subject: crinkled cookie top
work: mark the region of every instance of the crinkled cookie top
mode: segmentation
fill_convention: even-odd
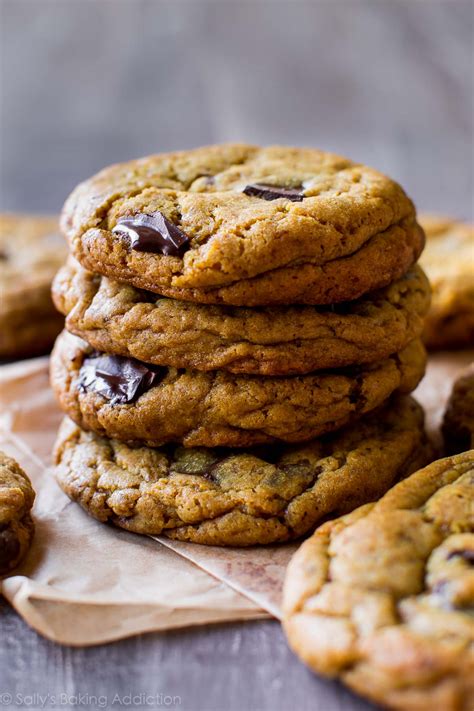
[[[374,504],[368,504],[343,517],[324,524],[297,552],[288,568],[284,593],[285,626],[292,647],[314,670],[330,676],[339,676],[356,691],[391,708],[404,710],[437,709],[468,711],[474,698],[474,621],[472,617],[474,601],[474,450],[453,457],[437,461],[398,484]]]
[[[403,233],[417,230],[413,205],[400,186],[379,172],[336,155],[318,150],[275,146],[264,148],[235,144],[224,144],[187,151],[157,155],[108,167],[76,188],[63,207],[62,226],[78,259],[82,262],[89,242],[104,238],[104,248],[108,253],[129,237],[127,217],[157,215],[168,242],[163,251],[150,255],[146,267],[141,252],[133,269],[151,269],[162,282],[179,289],[220,287],[279,268],[310,262],[319,265],[355,252],[374,236],[400,225]],[[100,259],[96,254],[95,272],[101,270]],[[177,240],[174,248],[169,248],[174,236]]]

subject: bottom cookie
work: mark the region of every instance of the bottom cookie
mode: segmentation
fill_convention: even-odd
[[[467,711],[474,708],[474,622],[472,618],[474,599],[474,450],[453,457],[437,461],[398,484],[376,503],[363,506],[344,517],[324,524],[298,549],[287,570],[284,591],[284,626],[292,648],[312,669],[324,675],[340,678],[357,692],[389,708],[407,711]]]
[[[31,483],[23,470],[13,459],[0,452],[0,576],[10,572],[20,561],[28,549],[33,535],[34,527],[30,512],[35,496]]]
[[[134,449],[116,440],[110,440],[82,430],[69,419],[65,419],[60,429],[55,449],[56,474],[60,485],[67,495],[96,518],[137,533],[154,535],[163,534],[172,538],[204,544],[243,546],[281,542],[297,538],[310,531],[324,518],[348,512],[363,503],[377,499],[396,481],[426,463],[429,447],[425,437],[422,408],[411,398],[399,396],[386,407],[343,431],[304,444],[263,447],[245,450],[190,448],[171,446],[155,449],[143,447]]]

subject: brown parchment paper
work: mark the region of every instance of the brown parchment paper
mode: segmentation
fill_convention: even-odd
[[[33,479],[38,495],[34,511],[37,523],[37,533],[30,555],[16,575],[3,581],[2,591],[27,622],[43,634],[59,642],[80,645],[101,643],[140,632],[225,620],[254,618],[268,613],[279,618],[281,589],[286,566],[298,544],[244,549],[230,549],[175,542],[162,537],[150,538],[137,536],[99,523],[90,518],[60,491],[47,467],[56,430],[61,417],[49,390],[46,359],[37,359],[0,368],[0,447],[17,458]],[[438,427],[453,380],[474,357],[474,351],[431,356],[426,377],[415,394],[426,410],[428,430],[439,446]]]

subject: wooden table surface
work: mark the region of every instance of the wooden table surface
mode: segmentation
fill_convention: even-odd
[[[315,0],[114,0],[0,0],[1,88],[2,107],[0,196],[1,210],[57,211],[73,185],[106,164],[156,151],[226,140],[315,145],[337,151],[378,167],[399,180],[421,208],[472,218],[473,173],[472,162],[472,1],[466,0],[321,1]],[[63,648],[38,637],[4,602],[0,606],[0,705],[11,708],[110,707],[166,707],[166,696],[180,696],[179,709],[194,711],[366,711],[372,707],[336,684],[313,677],[291,654],[277,622],[269,621],[214,626],[142,636],[96,648],[81,649]],[[139,695],[164,695],[147,700]]]
[[[288,648],[279,624],[275,621],[261,621],[208,626],[158,634],[143,635],[107,645],[90,648],[61,647],[42,638],[29,628],[4,602],[0,607],[1,621],[0,666],[0,708],[11,695],[11,708],[56,708],[60,706],[84,708],[123,708],[127,703],[127,695],[132,696],[131,708],[175,708],[181,711],[314,711],[369,711],[375,707],[354,696],[338,684],[315,677],[297,660]],[[174,704],[167,706],[165,696],[175,697]]]

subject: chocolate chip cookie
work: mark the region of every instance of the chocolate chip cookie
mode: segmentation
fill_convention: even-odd
[[[429,307],[430,293],[428,281],[420,268],[415,266],[403,277],[389,286],[356,301],[328,307],[300,306],[249,308],[198,304],[161,297],[85,271],[73,259],[58,273],[53,286],[53,298],[58,309],[67,316],[65,328],[83,338],[98,351],[135,358],[147,363],[208,371],[221,369],[236,373],[267,375],[305,374],[315,370],[379,361],[402,349],[422,332],[424,317]]]
[[[396,481],[427,461],[427,448],[421,407],[409,397],[399,397],[375,415],[366,417],[354,427],[305,444],[264,447],[242,450],[191,448],[169,446],[158,449],[144,448],[132,449],[123,443],[83,431],[69,419],[64,419],[54,452],[58,482],[68,496],[96,518],[138,533],[155,535],[162,534],[172,538],[206,544],[243,546],[287,541],[310,531],[322,518],[351,510],[358,505],[378,498]]]
[[[4,575],[16,567],[27,551],[30,545],[34,530],[34,526],[30,511],[33,505],[35,494],[30,481],[25,473],[15,461],[0,451],[0,575]]]
[[[61,223],[75,256],[87,270],[151,291],[182,300],[247,306],[296,303],[325,304],[355,299],[365,293],[384,286],[403,275],[417,259],[423,247],[424,235],[416,221],[414,206],[398,184],[374,170],[341,157],[317,150],[281,147],[258,148],[254,146],[229,144],[154,156],[109,167],[76,188],[65,204]]]
[[[442,427],[446,450],[449,453],[455,453],[470,449],[474,449],[474,362],[455,382],[445,413]]]
[[[66,254],[66,244],[59,234],[57,219],[52,217],[3,214],[0,218],[0,358],[13,358],[38,355],[49,350],[64,323],[64,319],[58,314],[53,305],[50,294],[51,282],[58,268],[64,261]]]
[[[414,389],[424,373],[425,353],[420,341],[414,341],[403,350],[379,363],[336,371],[324,371],[310,375],[272,378],[234,374],[224,371],[203,372],[148,365],[132,359],[98,353],[84,341],[64,331],[57,341],[51,359],[51,381],[62,410],[84,429],[132,443],[158,446],[168,442],[181,442],[186,446],[243,446],[280,441],[292,442],[303,441],[341,427],[356,420],[382,403],[396,390],[407,393]]]
[[[430,216],[422,216],[421,220],[427,235],[427,243],[421,262],[431,282],[433,291],[432,305],[426,321],[424,340],[429,348],[435,349],[448,348],[474,347],[474,226],[445,218]]]
[[[391,489],[376,503],[363,506],[344,517],[324,524],[297,551],[287,570],[284,593],[284,627],[293,650],[316,672],[341,679],[355,691],[389,708],[407,711],[437,710],[450,711],[469,711],[474,705],[474,622],[472,615],[474,600],[474,450],[451,458],[440,460],[417,472]]]

